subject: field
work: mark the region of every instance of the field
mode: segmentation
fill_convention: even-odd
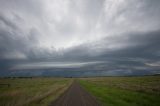
[[[141,77],[102,77],[80,78],[1,78],[0,81],[0,106],[47,106],[55,101],[61,94],[65,94],[68,95],[63,98],[59,98],[59,100],[63,100],[66,104],[74,103],[75,100],[81,101],[74,104],[83,102],[84,105],[84,103],[89,104],[89,99],[91,103],[92,102],[96,99],[91,99],[92,95],[96,98],[97,102],[103,106],[160,106],[160,76],[145,76]],[[71,84],[72,84],[69,91],[64,93]],[[84,88],[87,92],[83,91]],[[80,85],[81,85],[83,89],[81,89]],[[65,98],[68,98],[67,101]],[[75,96],[78,95],[80,96]]]
[[[38,106],[48,106],[50,102],[54,100],[60,95],[69,87],[72,82],[72,79],[66,78],[1,78],[0,81],[0,106]]]
[[[104,77],[86,78],[81,78],[79,81],[82,86],[89,92],[96,97],[97,100],[104,106],[160,106],[160,76],[146,76],[142,77]]]

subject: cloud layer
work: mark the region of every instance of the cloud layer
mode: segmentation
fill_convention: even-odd
[[[136,75],[155,74],[160,73],[160,63],[159,65],[160,57],[160,20],[159,22],[160,16],[159,12],[160,10],[160,0],[57,0],[37,0],[39,1],[31,0],[1,0],[0,3],[0,72],[1,76],[14,75],[46,75],[50,75],[70,76],[74,75],[77,76],[118,75]]]

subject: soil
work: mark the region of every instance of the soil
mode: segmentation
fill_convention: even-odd
[[[62,95],[56,100],[51,103],[50,106],[100,106],[100,105],[92,95],[90,94],[85,90],[84,91],[84,87],[83,89],[78,82],[74,81],[68,89],[69,90],[65,90],[67,91],[63,93],[65,94]]]

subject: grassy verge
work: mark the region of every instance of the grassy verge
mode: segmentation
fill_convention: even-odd
[[[82,86],[92,94],[97,97],[97,99],[101,102],[103,106],[160,106],[160,77],[158,76],[153,76],[151,77],[112,77],[94,78],[84,78],[80,80],[79,81]]]
[[[72,79],[62,78],[14,78],[12,79],[0,79],[0,106],[46,106],[52,101],[55,99],[61,94],[68,88],[72,81]]]

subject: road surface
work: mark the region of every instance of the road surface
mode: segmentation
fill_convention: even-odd
[[[50,104],[50,106],[100,106],[99,104],[94,97],[87,92],[80,86],[78,82],[74,81],[72,84],[65,93],[61,96],[55,101]]]

